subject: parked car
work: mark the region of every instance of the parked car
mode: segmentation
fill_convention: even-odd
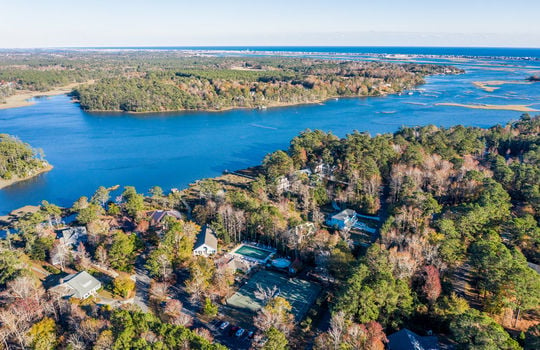
[[[226,329],[229,325],[230,323],[226,321],[222,323],[220,323],[222,324],[218,327],[222,330]]]
[[[239,328],[235,334],[236,337],[240,337],[244,334],[245,330],[243,328]]]
[[[229,331],[229,336],[233,336],[238,330],[239,329],[241,328],[237,326],[232,326]]]
[[[255,335],[255,332],[253,331],[249,331],[247,335],[247,336],[249,339],[253,339]]]

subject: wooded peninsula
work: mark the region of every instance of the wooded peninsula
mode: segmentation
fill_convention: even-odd
[[[0,134],[0,189],[16,182],[30,178],[53,168],[44,158],[43,150],[33,148],[29,145],[14,137],[6,134]]]
[[[59,51],[32,54],[12,52],[8,54],[0,54],[0,101],[21,91],[36,91],[43,92],[69,84],[89,82],[75,87],[71,95],[85,111],[158,112],[193,110],[217,111],[235,108],[258,108],[320,102],[330,98],[369,96],[377,96],[401,92],[424,83],[424,76],[436,74],[458,74],[464,72],[452,66],[433,65],[409,63],[401,64],[382,62],[332,60],[277,57],[251,58],[217,57],[202,57],[179,52],[133,52]]]

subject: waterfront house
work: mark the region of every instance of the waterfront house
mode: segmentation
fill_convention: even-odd
[[[61,230],[57,236],[60,241],[60,243],[70,247],[76,248],[79,243],[85,241],[87,238],[87,232],[86,227],[82,226],[78,226],[76,227],[72,227],[65,229]]]
[[[341,230],[349,230],[356,224],[357,220],[357,214],[354,210],[350,209],[346,209],[330,217],[327,221],[327,225],[332,227],[336,227]]]
[[[72,297],[80,299],[86,299],[92,295],[95,295],[97,291],[102,287],[101,282],[95,278],[85,271],[81,271],[80,273],[74,274],[69,275],[61,279],[59,284],[53,288],[61,293],[65,297]]]
[[[165,218],[170,217],[178,220],[182,219],[182,215],[179,211],[175,210],[156,210],[149,213],[149,217],[150,225],[153,226],[160,226]]]
[[[289,180],[286,176],[280,176],[280,177],[276,179],[276,191],[277,189],[278,193],[282,193],[288,191],[290,188],[291,184]]]
[[[194,246],[193,253],[195,255],[201,255],[207,257],[216,253],[218,246],[217,238],[215,234],[212,229],[205,225],[202,229],[200,233],[198,234],[196,242]]]
[[[326,178],[331,178],[333,175],[336,168],[336,166],[332,166],[328,164],[324,163],[318,163],[313,169],[313,173],[314,173]]]

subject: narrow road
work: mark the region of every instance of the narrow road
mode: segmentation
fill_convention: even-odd
[[[192,210],[192,208],[191,207],[184,198],[182,198],[180,199],[183,204],[186,208],[186,215],[188,220],[192,220],[192,214],[191,216]]]
[[[144,313],[149,311],[148,305],[149,299],[150,277],[148,276],[148,272],[144,266],[146,261],[144,257],[146,254],[140,254],[137,258],[135,265],[135,272],[136,294],[133,303],[141,308]]]

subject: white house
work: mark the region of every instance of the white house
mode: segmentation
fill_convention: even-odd
[[[60,284],[52,288],[65,292],[64,295],[70,297],[74,297],[80,299],[86,299],[92,295],[95,295],[97,291],[102,287],[101,282],[89,274],[85,271],[81,271],[80,273],[74,274],[69,275],[60,280]]]
[[[214,254],[217,252],[218,245],[217,238],[212,229],[205,225],[197,236],[197,240],[194,246],[193,253],[194,255],[198,255],[207,256]]]
[[[354,226],[357,221],[357,214],[354,210],[350,209],[346,209],[330,217],[327,221],[327,225],[333,227],[337,226],[341,230],[348,230]]]
[[[319,163],[314,167],[313,172],[316,174],[318,174],[324,177],[331,177],[333,174],[336,168],[336,166],[332,166],[328,164],[324,163]]]
[[[290,181],[289,180],[286,176],[280,176],[280,177],[276,179],[276,190],[280,193],[282,193],[289,190],[291,185]]]

